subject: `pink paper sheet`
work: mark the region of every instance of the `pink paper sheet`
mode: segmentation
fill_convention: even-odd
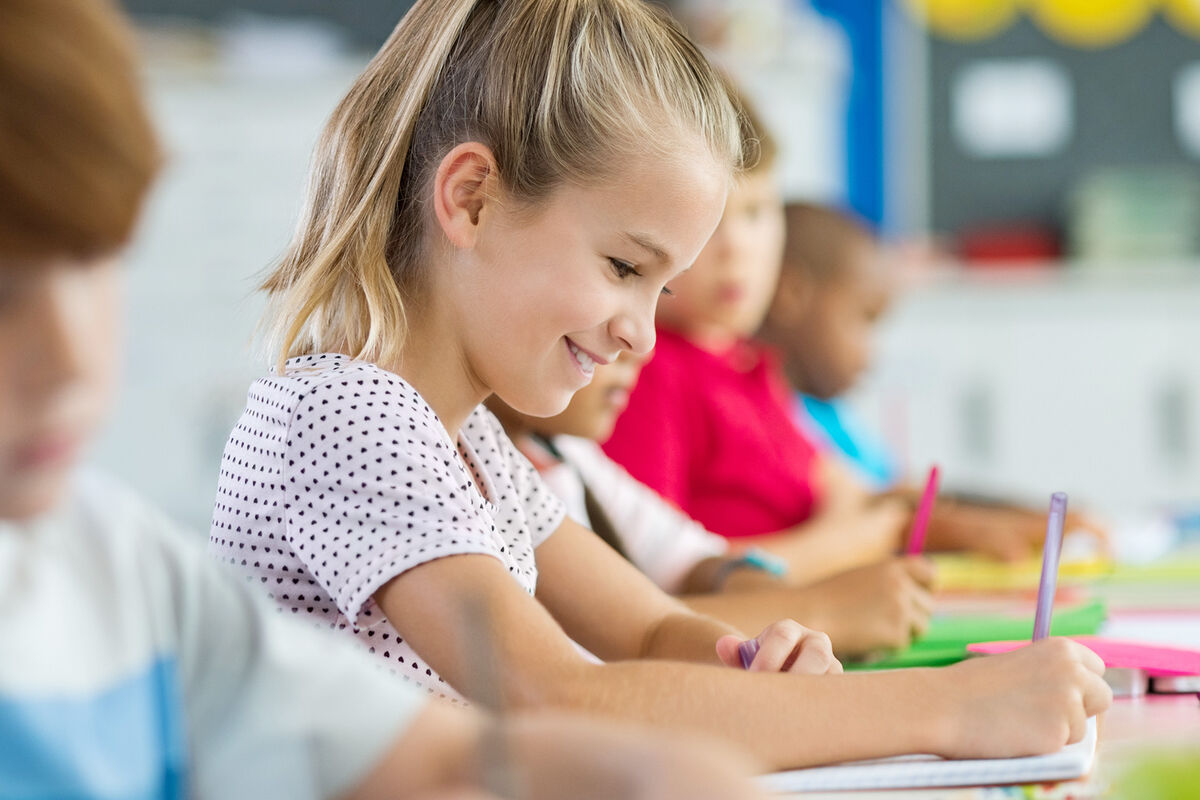
[[[1154,644],[1112,639],[1096,636],[1074,636],[1069,638],[1087,647],[1100,656],[1108,667],[1142,669],[1150,677],[1190,675],[1200,675],[1200,650],[1170,647]],[[1026,640],[977,643],[969,645],[967,651],[979,654],[993,654],[1006,652],[1031,644]]]

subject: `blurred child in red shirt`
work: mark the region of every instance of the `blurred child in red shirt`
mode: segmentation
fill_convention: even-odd
[[[763,546],[786,558],[797,580],[815,579],[888,557],[900,549],[911,515],[914,494],[905,488],[877,494],[798,419],[785,365],[801,391],[828,396],[842,391],[868,366],[871,327],[887,301],[889,288],[877,258],[875,240],[865,228],[851,224],[798,227],[793,235],[773,173],[774,146],[750,114],[745,118],[760,139],[760,158],[731,191],[722,221],[690,271],[677,278],[657,313],[657,345],[604,449],[608,455],[706,527],[746,545]],[[1020,509],[943,502],[936,510],[926,543],[930,549],[972,549],[1011,561],[1028,555],[1040,544],[1044,523],[1040,515]],[[831,266],[794,254],[806,250],[811,253],[827,252]],[[766,341],[754,336],[771,312]]]
[[[796,578],[815,578],[884,558],[896,550],[909,515],[906,503],[893,497],[862,505],[830,502],[826,460],[815,443],[794,424],[790,391],[776,350],[754,338],[776,291],[785,235],[782,199],[773,172],[775,147],[750,113],[744,118],[760,142],[758,163],[744,174],[730,194],[722,221],[692,268],[671,284],[673,295],[659,304],[657,344],[605,449],[609,456],[711,531],[769,547],[787,559]]]

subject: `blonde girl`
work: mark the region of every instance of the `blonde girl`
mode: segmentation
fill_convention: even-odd
[[[921,751],[956,756],[1004,756],[1053,750],[1082,735],[1086,718],[1108,704],[1096,657],[1064,639],[943,670],[842,676],[827,638],[786,620],[764,630],[749,675],[737,666],[740,632],[690,611],[665,594],[564,512],[480,403],[493,393],[526,415],[554,415],[590,380],[595,365],[653,348],[655,304],[669,281],[691,264],[720,219],[741,150],[736,111],[709,65],[665,13],[640,0],[418,0],[334,112],[315,153],[307,202],[293,244],[266,283],[279,362],[274,373],[255,383],[225,451],[211,533],[214,551],[262,586],[288,614],[304,615],[356,637],[392,670],[432,692],[515,708],[559,706],[709,733],[736,741],[774,767]]]

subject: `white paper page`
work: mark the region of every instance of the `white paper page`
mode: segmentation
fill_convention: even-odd
[[[761,784],[767,790],[781,793],[805,791],[824,791],[989,785],[1017,783],[1021,784],[1073,779],[1086,775],[1090,770],[1094,759],[1096,744],[1095,718],[1089,718],[1086,735],[1081,741],[1050,755],[1002,759],[947,760],[928,755],[916,755],[773,773],[760,778]]]

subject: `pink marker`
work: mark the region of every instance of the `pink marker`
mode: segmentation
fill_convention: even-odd
[[[935,465],[931,467],[921,499],[915,515],[906,551],[907,555],[918,555],[922,553],[927,530],[938,488],[940,474],[938,466]]]

